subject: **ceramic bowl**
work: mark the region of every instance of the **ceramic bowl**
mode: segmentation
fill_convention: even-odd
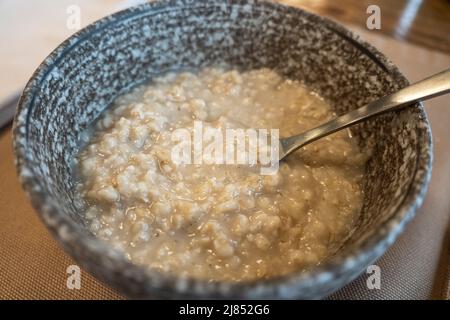
[[[408,85],[406,78],[376,49],[336,23],[298,9],[266,1],[237,0],[233,1],[202,1],[178,0],[152,2],[117,13],[92,24],[64,42],[46,58],[30,79],[21,97],[14,124],[14,146],[18,173],[22,184],[41,219],[61,245],[81,266],[106,283],[131,298],[321,298],[341,287],[356,277],[385,252],[404,228],[422,202],[430,179],[432,155],[431,133],[425,113],[421,105],[382,115],[352,128],[361,148],[369,148],[372,153],[363,179],[364,201],[354,232],[335,255],[316,268],[275,278],[242,283],[209,282],[192,279],[181,279],[131,264],[121,254],[93,236],[85,227],[81,205],[77,200],[71,164],[76,152],[79,135],[114,99],[142,82],[169,71],[202,68],[208,66],[223,65],[243,70],[268,67],[289,78],[301,80],[327,100],[339,115]]]

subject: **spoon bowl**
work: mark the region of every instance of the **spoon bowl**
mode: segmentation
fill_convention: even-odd
[[[408,106],[414,106],[414,103],[449,93],[450,91],[450,69],[441,72],[400,90],[394,93],[372,102],[360,108],[347,113],[319,126],[300,134],[293,136],[279,139],[279,160],[283,159],[298,149],[321,138],[361,122],[379,114]]]

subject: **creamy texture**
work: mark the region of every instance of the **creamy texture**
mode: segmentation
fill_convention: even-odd
[[[123,252],[131,262],[176,275],[212,280],[240,281],[271,277],[307,269],[318,264],[336,251],[350,233],[361,207],[362,195],[360,186],[366,155],[359,152],[348,131],[342,131],[302,148],[282,162],[276,175],[263,176],[253,167],[226,165],[175,165],[171,158],[172,141],[171,134],[177,128],[192,128],[194,120],[203,120],[203,127],[262,128],[279,128],[281,137],[299,133],[324,122],[334,116],[329,105],[298,82],[284,79],[273,71],[266,69],[245,72],[205,69],[197,74],[191,73],[168,74],[117,99],[113,107],[106,111],[95,125],[94,133],[78,156],[79,189],[86,201],[86,221],[92,232]]]

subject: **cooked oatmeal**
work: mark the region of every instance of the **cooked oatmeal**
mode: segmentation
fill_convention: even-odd
[[[276,174],[264,176],[250,166],[176,164],[171,160],[172,132],[179,128],[192,128],[194,121],[203,121],[203,127],[226,128],[279,128],[281,137],[299,133],[324,122],[334,116],[329,106],[299,82],[285,79],[273,71],[266,69],[243,72],[206,69],[197,74],[189,73],[167,74],[118,98],[95,124],[93,133],[79,154],[77,161],[77,170],[80,177],[78,187],[86,203],[85,217],[91,232],[121,251],[134,263],[173,274],[210,280],[242,281],[276,276],[307,269],[318,264],[336,251],[352,230],[361,206],[362,196],[360,185],[366,155],[359,152],[348,131],[342,131],[302,148],[282,162]]]

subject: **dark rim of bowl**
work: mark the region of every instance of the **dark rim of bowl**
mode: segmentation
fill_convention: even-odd
[[[374,261],[393,243],[408,222],[413,218],[416,210],[422,203],[430,182],[432,162],[432,145],[431,130],[422,104],[417,104],[418,115],[417,122],[423,130],[416,129],[418,133],[416,172],[408,190],[395,213],[355,248],[336,255],[315,268],[305,272],[296,272],[283,276],[240,283],[220,282],[211,282],[195,279],[184,279],[187,283],[184,290],[175,287],[176,282],[183,279],[135,265],[125,260],[123,256],[92,235],[87,235],[78,224],[69,217],[59,213],[58,206],[50,196],[44,193],[40,187],[41,183],[34,175],[34,169],[27,161],[27,131],[29,120],[29,108],[33,106],[35,96],[41,84],[57,62],[64,58],[66,53],[93,34],[111,25],[128,19],[150,14],[151,10],[173,3],[169,0],[164,0],[144,4],[129,8],[103,18],[89,25],[73,35],[57,47],[40,65],[33,74],[22,93],[13,125],[13,143],[17,170],[22,186],[43,222],[68,253],[72,254],[70,245],[65,235],[73,235],[72,241],[91,257],[99,257],[103,256],[108,259],[91,259],[89,264],[79,261],[81,265],[105,281],[104,277],[95,270],[103,270],[120,276],[125,267],[129,271],[126,276],[122,274],[124,280],[130,276],[142,282],[142,286],[149,286],[151,290],[144,290],[145,295],[149,295],[153,288],[158,291],[181,296],[214,297],[252,296],[256,292],[271,292],[288,289],[307,290],[322,282],[331,281],[354,270],[355,266]],[[391,62],[374,47],[334,21],[321,17],[298,8],[291,7],[266,0],[249,1],[249,4],[262,4],[275,7],[287,7],[291,10],[300,11],[302,15],[315,22],[323,25],[359,49],[370,58],[402,88],[410,83]],[[113,284],[127,294],[133,296],[134,292],[125,284]],[[355,274],[346,279],[347,283],[359,274]],[[60,222],[59,227],[51,223],[55,220]],[[95,269],[90,264],[96,264]]]

